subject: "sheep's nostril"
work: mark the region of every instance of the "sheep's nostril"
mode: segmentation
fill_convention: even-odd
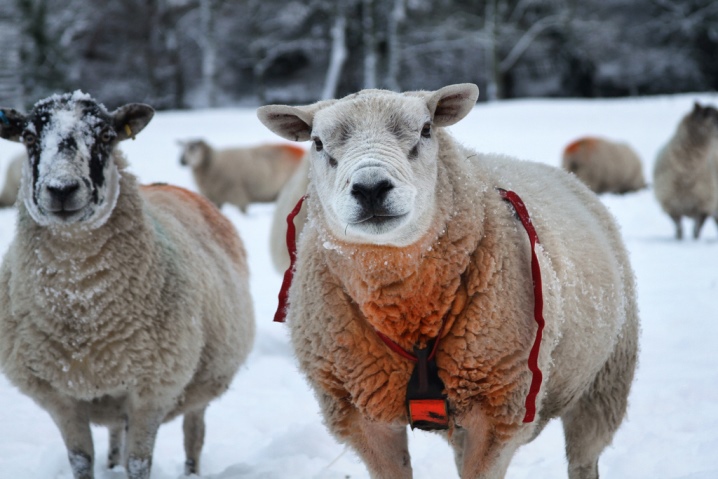
[[[53,198],[61,203],[65,201],[74,193],[79,189],[79,182],[72,182],[57,186],[47,186],[47,191]]]
[[[380,204],[386,197],[390,190],[394,188],[393,184],[387,180],[382,180],[378,182],[369,184],[355,183],[352,186],[351,194],[362,204],[368,206]]]

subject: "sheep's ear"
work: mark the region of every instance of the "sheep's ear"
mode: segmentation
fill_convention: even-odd
[[[139,103],[131,103],[123,106],[111,113],[114,123],[114,127],[120,141],[130,138],[134,139],[136,135],[146,127],[153,117],[155,112],[153,108],[148,105]]]
[[[269,105],[261,107],[257,110],[257,116],[262,123],[273,132],[286,139],[292,141],[305,141],[309,140],[311,135],[314,112],[307,111],[301,107],[295,107],[284,105]]]
[[[0,137],[11,141],[20,142],[21,140],[21,135],[26,125],[26,116],[11,108],[0,108]]]
[[[465,83],[446,86],[436,91],[427,98],[427,105],[433,117],[433,125],[443,127],[453,125],[465,117],[472,109],[475,105],[478,98],[479,92],[478,86],[471,83]]]
[[[258,108],[257,115],[260,121],[271,131],[284,138],[291,141],[306,141],[310,139],[311,135],[313,120],[316,113],[320,110],[336,102],[335,98],[328,100],[324,100],[305,106],[294,107],[285,105],[269,105]]]

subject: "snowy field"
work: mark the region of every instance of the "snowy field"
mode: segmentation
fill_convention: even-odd
[[[674,241],[672,223],[660,210],[650,190],[624,196],[602,196],[603,200],[617,218],[631,254],[638,281],[642,326],[640,365],[631,395],[628,415],[611,446],[603,453],[599,465],[602,477],[625,479],[718,479],[718,237],[716,223],[706,222],[701,240]],[[274,271],[269,258],[268,237],[273,205],[254,205],[245,217],[230,205],[223,208],[239,230],[249,252],[258,335],[252,355],[227,394],[212,404],[207,413],[207,436],[201,462],[204,478],[229,479],[321,478],[325,479],[368,478],[367,472],[357,456],[335,442],[322,425],[315,399],[296,367],[288,341],[287,326],[271,322],[282,276]],[[649,182],[655,155],[695,99],[718,104],[718,96],[705,94],[617,100],[525,100],[480,105],[451,131],[463,142],[480,150],[501,152],[558,166],[563,146],[581,134],[600,135],[630,143],[642,158]],[[159,113],[137,139],[123,144],[134,172],[145,182],[165,181],[195,189],[190,173],[178,165],[177,139],[203,137],[219,147],[278,140],[256,120],[253,109],[220,109],[203,111]],[[0,479],[70,479],[71,474],[61,436],[47,414],[0,376]],[[507,477],[513,479],[551,479],[567,477],[561,424],[554,420],[534,442],[520,449],[512,461]],[[450,447],[437,436],[417,430],[409,434],[415,479],[457,479]],[[181,422],[177,420],[161,427],[154,454],[153,479],[179,478],[183,469]],[[107,472],[104,467],[108,444],[106,430],[94,428],[97,479],[123,479],[122,471]],[[12,209],[0,210],[0,253],[5,251],[14,233],[15,214]],[[0,141],[0,173],[3,177],[10,155],[21,150],[19,145]]]

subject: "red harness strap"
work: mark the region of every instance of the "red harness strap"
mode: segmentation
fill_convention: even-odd
[[[288,304],[288,293],[292,282],[297,253],[296,248],[296,229],[294,223],[294,219],[298,214],[307,195],[303,195],[294,208],[287,217],[287,227],[286,242],[290,258],[290,265],[284,274],[282,285],[278,297],[279,303],[274,318],[273,322],[285,322],[286,318],[286,312]]]
[[[545,321],[543,317],[543,301],[541,273],[536,250],[539,239],[525,205],[519,196],[514,192],[498,188],[502,198],[511,203],[527,233],[530,241],[532,253],[531,265],[534,294],[534,318],[538,326],[534,342],[529,355],[528,366],[533,375],[530,389],[525,402],[526,413],[523,422],[527,423],[534,421],[536,410],[536,400],[542,381],[542,373],[538,365],[538,358]],[[288,226],[286,240],[290,258],[290,266],[285,272],[279,295],[279,304],[274,318],[274,322],[284,322],[288,303],[288,293],[293,277],[294,267],[296,259],[296,244],[294,219],[299,212],[306,196],[305,194],[299,201],[287,218]],[[401,356],[416,363],[418,358],[413,354],[406,351],[385,335],[377,331],[377,334],[388,347]],[[445,322],[445,317],[431,351],[428,359],[432,360],[436,353]]]
[[[543,305],[542,282],[540,266],[536,252],[536,245],[540,242],[525,205],[519,196],[514,192],[498,188],[498,190],[502,198],[511,203],[527,233],[530,241],[532,254],[531,265],[534,294],[534,319],[538,326],[534,342],[529,355],[528,366],[533,375],[530,389],[525,402],[526,411],[523,423],[533,422],[536,412],[536,400],[542,381],[542,373],[538,365],[538,358],[545,321],[543,315]]]

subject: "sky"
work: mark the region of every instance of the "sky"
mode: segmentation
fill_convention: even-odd
[[[713,479],[718,477],[718,322],[718,229],[713,221],[706,222],[700,240],[675,241],[672,221],[662,212],[650,188],[626,195],[604,195],[600,198],[618,220],[637,279],[641,323],[639,364],[629,401],[627,417],[598,463],[602,477],[640,479]],[[281,277],[269,260],[269,232],[274,204],[253,204],[245,216],[230,204],[222,209],[237,228],[248,251],[251,275],[250,282],[258,331],[252,354],[235,378],[228,392],[209,406],[207,413],[207,434],[201,459],[202,477],[214,479],[362,479],[370,477],[358,456],[334,440],[324,427],[314,395],[299,372],[288,339],[287,325],[272,323]],[[696,100],[718,105],[718,94],[686,94],[671,96],[602,100],[519,100],[480,104],[463,120],[449,129],[460,142],[483,152],[495,152],[558,166],[563,148],[578,136],[591,135],[629,143],[641,158],[649,184],[656,155]],[[137,139],[120,144],[133,170],[143,182],[167,182],[197,190],[189,171],[179,165],[178,140],[202,138],[218,148],[281,141],[258,122],[252,108],[159,112]],[[16,389],[0,373],[0,479],[48,478],[70,479],[72,475],[60,434],[47,413]],[[509,479],[551,479],[567,477],[561,421],[555,420],[531,443],[518,450],[506,474]],[[439,436],[418,430],[408,432],[415,479],[458,479],[450,447]],[[156,443],[152,479],[181,478],[184,460],[180,419],[162,426]],[[96,457],[95,474],[98,479],[123,479],[123,470],[105,470],[108,440],[105,428],[93,428]],[[15,211],[0,208],[0,254],[4,254],[15,232]],[[23,149],[20,145],[0,141],[0,179],[11,156]],[[692,226],[686,221],[683,229],[689,233]]]

